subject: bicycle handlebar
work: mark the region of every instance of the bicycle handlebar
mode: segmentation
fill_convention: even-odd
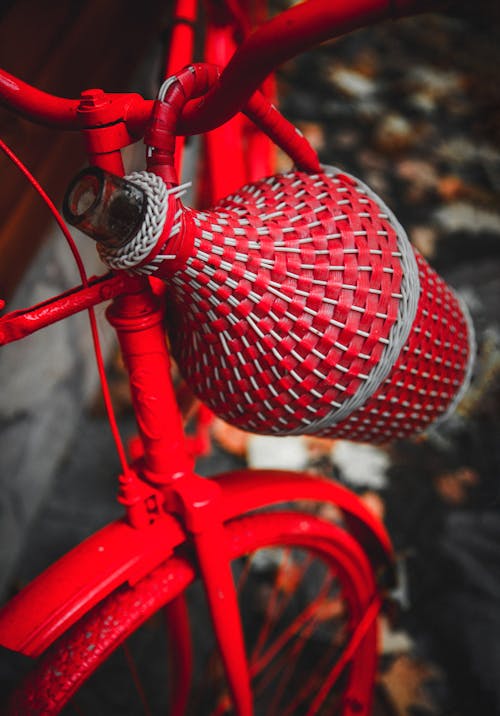
[[[190,102],[185,108],[177,129],[179,134],[193,134],[202,133],[221,125],[239,111],[271,72],[280,64],[317,44],[379,21],[439,8],[442,3],[438,0],[347,0],[343,3],[333,3],[329,0],[309,0],[283,12],[257,29],[240,47],[224,70],[216,87],[203,98]],[[85,119],[85,93],[78,99],[62,98],[40,90],[0,69],[0,102],[31,121],[62,129],[77,129],[89,127]],[[151,113],[153,102],[132,94],[105,94],[106,104],[102,109],[103,119],[98,124],[124,119],[133,136],[141,135]]]
[[[0,70],[0,102],[21,115],[33,121],[43,123],[56,128],[67,129],[74,129],[78,128],[77,119],[77,111],[81,100],[62,98],[45,92],[34,87],[14,76],[4,70]]]
[[[424,0],[349,0],[343,3],[329,0],[309,0],[292,7],[261,26],[240,46],[224,70],[217,86],[201,99],[187,105],[177,128],[180,134],[189,134],[208,131],[230,119],[245,103],[274,69],[286,61],[318,44],[382,20],[425,11],[440,4],[437,0],[429,2]]]

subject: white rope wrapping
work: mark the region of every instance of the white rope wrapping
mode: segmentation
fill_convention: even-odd
[[[130,270],[146,258],[156,245],[162,234],[166,218],[168,198],[169,194],[174,192],[168,190],[163,180],[158,176],[149,172],[142,171],[130,173],[125,179],[138,186],[145,192],[147,198],[145,218],[138,232],[130,242],[120,248],[111,248],[98,244],[98,250],[102,261],[112,269]]]
[[[321,167],[327,176],[334,177],[338,174],[350,177],[356,184],[357,188],[379,206],[396,232],[398,248],[401,254],[401,263],[403,271],[398,317],[389,334],[389,341],[386,345],[379,361],[373,368],[367,378],[353,395],[342,403],[341,407],[336,408],[319,420],[311,422],[305,429],[303,425],[291,434],[310,434],[330,427],[345,419],[366,402],[377,390],[387,377],[397,360],[409,336],[417,311],[420,293],[420,284],[418,268],[413,249],[404,229],[393,213],[378,195],[359,179],[335,167],[325,165]]]

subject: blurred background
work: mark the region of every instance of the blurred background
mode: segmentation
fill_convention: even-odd
[[[357,492],[388,526],[400,562],[399,622],[386,630],[380,677],[380,714],[459,716],[500,713],[500,382],[500,156],[499,13],[492,1],[465,13],[445,16],[431,14],[358,32],[298,58],[279,71],[282,111],[303,130],[325,163],[340,166],[367,182],[394,210],[414,244],[457,291],[472,313],[477,335],[478,355],[474,382],[455,416],[423,438],[378,449],[342,441],[262,438],[241,433],[216,420],[212,423],[210,450],[198,463],[202,475],[244,464],[306,470],[335,478]],[[114,501],[118,463],[100,401],[86,319],[81,315],[0,351],[0,586],[6,598],[60,554],[120,512]],[[7,70],[48,91],[71,97],[90,85],[118,91],[135,90],[152,97],[159,69],[158,59],[167,30],[170,3],[124,1],[52,3],[21,0],[4,5],[0,15],[0,64]],[[78,282],[70,256],[37,197],[2,158],[0,162],[0,293],[11,309],[36,303]],[[59,204],[67,183],[84,161],[79,139],[36,128],[1,111],[0,130]],[[125,436],[135,434],[125,378],[108,331],[100,320],[114,396]],[[79,242],[91,273],[101,271],[90,241]],[[21,665],[8,662],[0,673],[6,682]],[[140,146],[126,158],[132,167],[142,151]],[[280,156],[280,167],[288,170],[289,162]]]

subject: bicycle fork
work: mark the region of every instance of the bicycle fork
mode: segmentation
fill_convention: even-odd
[[[163,313],[146,281],[142,291],[119,297],[108,310],[108,319],[117,331],[124,360],[128,372],[133,402],[144,452],[135,470],[125,477],[126,490],[122,490],[121,501],[126,504],[131,523],[138,528],[157,519],[165,512],[177,514],[192,538],[217,641],[237,716],[252,716],[253,710],[248,667],[236,591],[232,575],[220,501],[220,487],[215,483],[194,474],[192,457],[187,453],[181,415],[176,402],[170,371],[170,361],[163,328]],[[173,716],[183,716],[188,699],[191,677],[189,621],[182,598],[180,597],[166,612],[172,643],[180,658],[176,665],[171,702]]]

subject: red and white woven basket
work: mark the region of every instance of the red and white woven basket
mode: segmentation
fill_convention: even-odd
[[[197,394],[216,414],[245,430],[278,435],[311,434],[376,442],[405,437],[425,429],[454,408],[469,379],[473,358],[473,332],[465,310],[453,292],[412,247],[403,229],[387,206],[365,184],[333,167],[324,167],[324,173],[313,175],[299,172],[277,175],[245,187],[205,212],[185,208],[173,189],[158,197],[158,178],[141,172],[130,179],[141,183],[158,204],[157,217],[132,252],[103,250],[103,258],[109,265],[162,277],[169,282],[172,305],[170,333],[175,356],[185,377]]]

